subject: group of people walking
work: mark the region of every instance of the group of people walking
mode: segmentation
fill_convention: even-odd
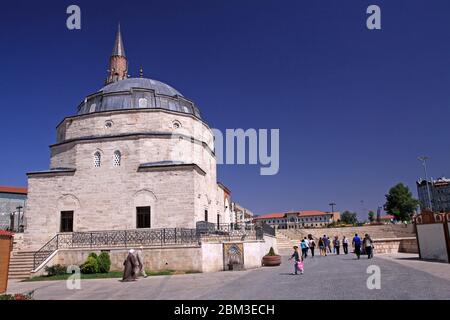
[[[294,259],[294,274],[303,274],[304,270],[304,261],[310,252],[312,258],[315,256],[316,243],[312,235],[308,235],[308,237],[304,237],[301,241],[299,246],[293,246],[294,252],[289,259],[290,260]],[[318,239],[318,245],[321,257],[333,253],[340,256],[341,243],[344,254],[348,254],[349,240],[345,235],[341,241],[337,235],[332,239],[325,235]],[[352,240],[352,245],[357,258],[360,259],[361,254],[367,254],[368,259],[373,258],[373,250],[374,248],[373,241],[367,233],[362,240],[356,233]],[[299,249],[301,249],[301,254],[299,250]]]
[[[352,243],[354,247],[354,251],[357,256],[357,259],[360,259],[361,254],[367,254],[368,258],[369,259],[373,258],[373,252],[374,248],[373,241],[369,235],[365,233],[365,237],[361,240],[362,239],[356,233],[355,236],[353,239]]]
[[[136,281],[138,276],[141,275],[145,278],[148,276],[145,272],[145,266],[143,254],[143,247],[141,246],[138,250],[130,249],[126,258],[123,264],[124,266],[123,278],[122,279],[123,282]]]
[[[320,254],[323,256],[327,256],[327,254],[334,253],[338,255],[340,255],[341,251],[340,250],[342,244],[343,252],[344,254],[348,254],[349,241],[347,237],[343,236],[343,237],[341,241],[338,236],[335,236],[334,239],[330,239],[328,236],[324,235],[323,237],[319,238],[319,242]]]

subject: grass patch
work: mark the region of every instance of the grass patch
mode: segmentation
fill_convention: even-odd
[[[124,273],[120,271],[113,271],[107,273],[85,274],[81,274],[81,280],[96,279],[119,278],[121,279]],[[40,276],[29,279],[23,280],[23,282],[46,281],[66,280],[73,274],[61,274],[63,275],[45,276]],[[158,276],[169,275],[184,274],[199,273],[196,271],[185,271],[165,270],[160,271],[146,271],[147,276]]]

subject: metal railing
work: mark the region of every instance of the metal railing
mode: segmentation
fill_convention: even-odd
[[[186,244],[199,244],[199,237],[195,229],[175,228],[164,228],[162,229],[144,229],[120,230],[84,232],[62,233],[58,234],[49,241],[40,249],[34,255],[34,269],[44,262],[52,253],[59,249],[78,248],[126,247],[142,246],[160,246]]]
[[[186,244],[200,244],[203,239],[210,238],[218,238],[230,240],[240,236],[242,240],[249,239],[262,240],[264,234],[275,235],[275,230],[268,225],[264,224],[260,225],[248,224],[214,224],[202,221],[197,223],[196,229],[178,228],[146,229],[118,230],[102,231],[83,232],[61,233],[57,234],[34,254],[34,260],[33,264],[35,269],[51,256],[57,249],[84,248],[120,247],[155,246],[179,245]]]

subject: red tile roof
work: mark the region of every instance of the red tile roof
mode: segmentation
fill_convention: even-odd
[[[9,231],[1,230],[0,230],[0,236],[11,236],[14,234],[10,232]]]
[[[256,217],[255,216],[255,220],[260,219],[270,219],[283,218],[285,215],[285,213],[274,213],[270,214],[267,214]]]
[[[385,216],[380,216],[380,220],[389,220],[394,219],[396,218],[392,215],[383,215]]]
[[[324,212],[316,210],[308,210],[304,211],[300,211],[299,217],[307,216],[314,216],[329,215],[332,213],[328,212]]]
[[[4,186],[0,186],[0,193],[6,193],[23,194],[27,195],[27,188],[17,187]]]

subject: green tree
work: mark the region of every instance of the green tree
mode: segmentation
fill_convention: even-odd
[[[406,187],[403,183],[399,183],[390,189],[388,194],[386,194],[386,202],[384,206],[385,211],[389,214],[393,215],[397,220],[404,221],[410,221],[412,215],[415,211],[419,203],[417,199],[413,198],[412,194],[407,186]]]
[[[375,218],[375,213],[373,211],[369,211],[368,216],[369,222],[374,222]]]
[[[341,215],[340,220],[342,223],[347,224],[353,224],[357,223],[357,214],[349,211],[344,211]]]

